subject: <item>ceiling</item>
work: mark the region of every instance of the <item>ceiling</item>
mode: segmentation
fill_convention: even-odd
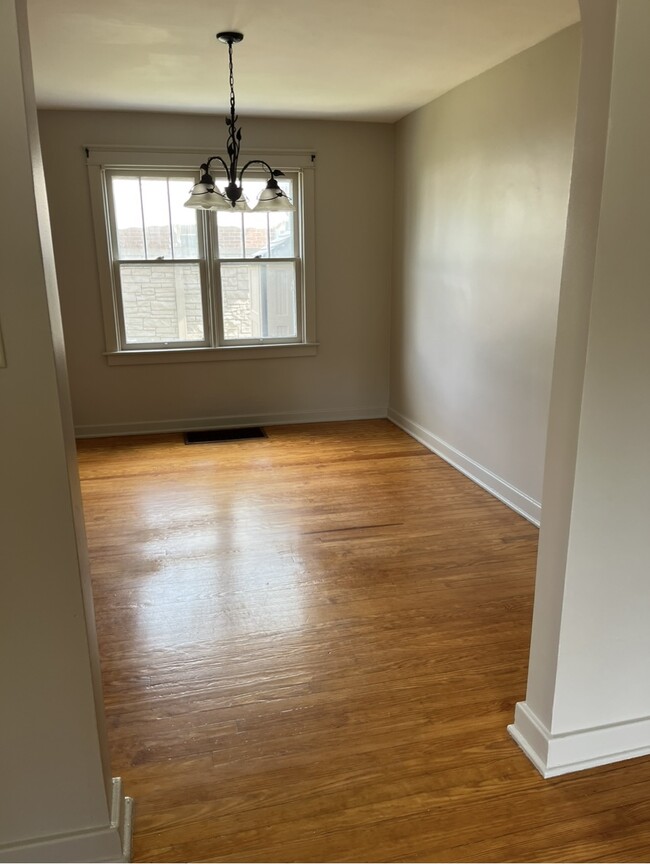
[[[216,30],[240,29],[246,37],[234,50],[237,106],[242,115],[301,117],[394,121],[445,92],[579,20],[578,0],[313,0],[101,0],[28,0],[37,101],[41,107],[223,113],[228,103],[227,48],[214,40]]]

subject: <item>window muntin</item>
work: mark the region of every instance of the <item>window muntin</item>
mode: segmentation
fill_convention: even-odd
[[[304,342],[301,219],[301,172],[288,170],[279,184],[297,205],[295,213],[197,211],[182,206],[197,175],[192,171],[109,169],[104,172],[110,230],[116,315],[119,326],[119,350],[191,347],[249,346]],[[252,204],[267,181],[251,172],[244,182],[244,191]]]

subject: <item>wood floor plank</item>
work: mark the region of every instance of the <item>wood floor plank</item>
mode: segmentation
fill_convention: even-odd
[[[113,771],[136,798],[134,849],[137,861],[650,861],[650,823],[644,802],[650,794],[650,759],[639,759],[544,782],[506,734],[516,701],[524,697],[536,558],[537,530],[390,423],[380,420],[268,428],[268,439],[185,447],[180,434],[87,440],[78,444]]]

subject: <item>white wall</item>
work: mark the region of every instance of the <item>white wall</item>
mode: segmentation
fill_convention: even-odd
[[[393,127],[384,124],[241,119],[246,149],[311,149],[318,154],[315,177],[317,336],[320,346],[318,356],[263,360],[109,367],[103,355],[104,341],[84,145],[99,144],[205,148],[206,156],[223,148],[225,127],[221,117],[91,112],[44,111],[39,116],[71,384],[75,425],[83,432],[126,427],[135,423],[154,425],[188,419],[256,415],[285,417],[288,422],[303,416],[386,416],[388,393],[389,304],[392,246]]]
[[[546,429],[575,120],[580,39],[579,25],[562,32],[463,85],[405,118],[397,125],[396,166],[395,278],[392,320],[390,404],[392,418],[531,517],[539,518]]]
[[[108,758],[104,742],[98,659],[89,583],[55,273],[39,147],[24,1],[0,3],[0,85],[3,121],[0,130],[0,185],[4,193],[0,214],[0,314],[6,366],[0,368],[0,478],[0,564],[2,571],[2,598],[0,604],[0,748],[1,754],[0,861],[121,860],[120,837],[110,823]]]
[[[527,701],[518,707],[513,733],[542,771],[550,774],[650,753],[650,627],[650,544],[647,531],[650,506],[650,294],[648,290],[650,215],[650,109],[643,85],[650,73],[650,4],[643,0],[584,0],[585,49],[581,113],[560,311],[560,325],[553,384],[545,500],[550,516],[542,521]],[[572,399],[568,398],[566,382],[572,382]]]

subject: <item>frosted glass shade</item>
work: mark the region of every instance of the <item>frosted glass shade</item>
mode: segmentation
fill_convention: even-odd
[[[294,212],[295,208],[291,201],[280,188],[276,180],[272,179],[268,183],[265,189],[260,192],[258,196],[255,208],[255,212]]]
[[[227,209],[231,212],[239,213],[240,212],[250,212],[251,208],[247,200],[243,194],[242,194],[241,198],[236,202],[234,208],[229,200]]]
[[[190,196],[183,206],[194,209],[217,210],[226,210],[231,209],[231,205],[220,192],[213,187],[207,184],[199,182],[193,186]]]

